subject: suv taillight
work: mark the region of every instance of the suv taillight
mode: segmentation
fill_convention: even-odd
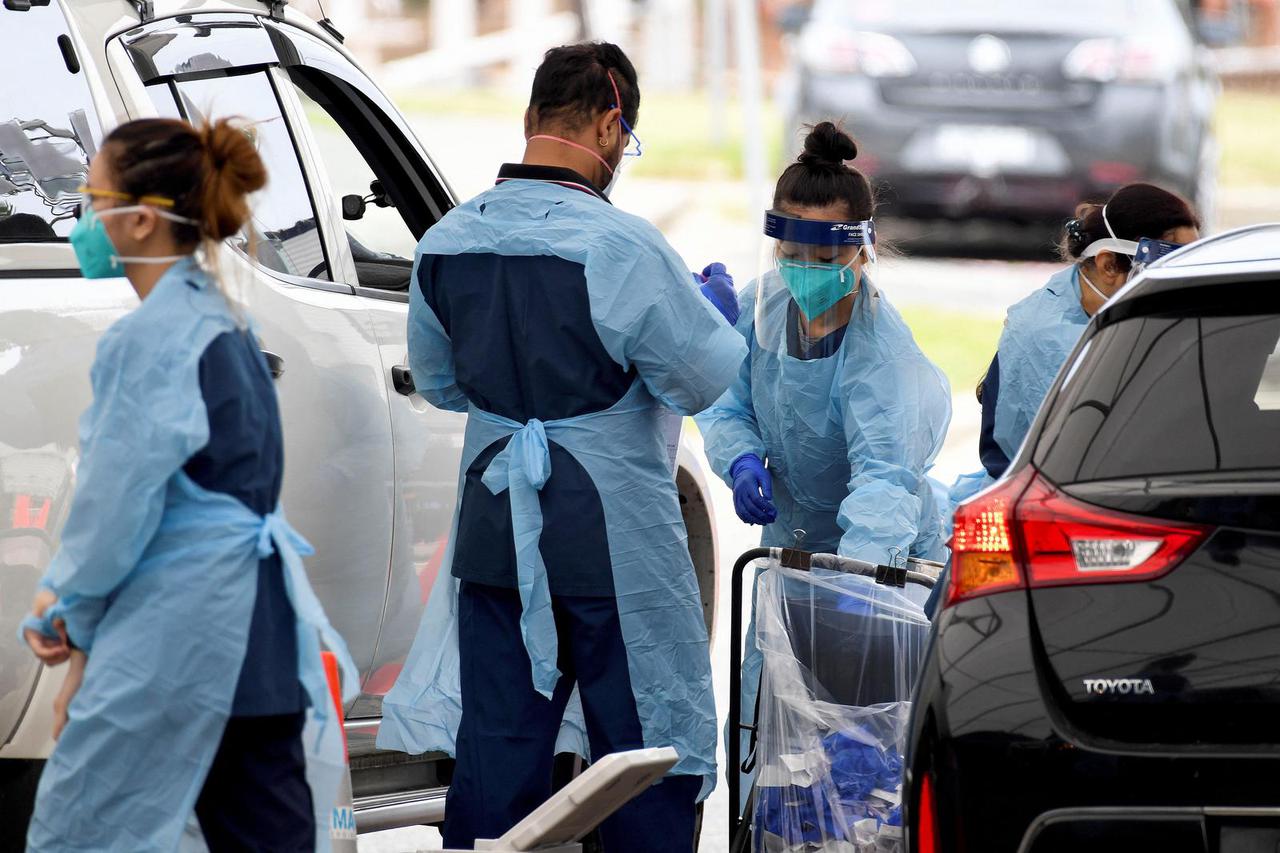
[[[1090,505],[1067,496],[1028,466],[1019,474],[974,497],[957,509],[951,546],[953,551],[947,606],[970,597],[1016,588],[1149,580],[1171,570],[1205,540],[1213,528],[1152,519]]]

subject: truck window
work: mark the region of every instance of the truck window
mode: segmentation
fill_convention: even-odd
[[[85,76],[70,40],[67,23],[57,3],[20,12],[0,9],[0,80],[8,82],[0,99],[0,243],[64,241],[73,226],[80,188],[87,176],[88,164],[100,140],[101,130]],[[39,81],[38,85],[13,85],[14,81]]]
[[[249,73],[175,80],[175,84],[185,117],[194,124],[224,116],[241,118],[255,142],[269,174],[268,185],[251,199],[252,216],[246,237],[237,243],[237,248],[247,253],[252,246],[258,264],[285,275],[331,281],[330,269],[311,196],[288,125],[284,117],[272,80],[266,70]]]
[[[290,48],[281,51],[281,69],[292,83],[315,144],[317,167],[315,177],[341,207],[346,199],[344,226],[355,266],[357,293],[399,300],[406,297],[416,241],[453,205],[452,195],[436,173],[403,118],[372,81],[335,49],[302,30],[274,22],[263,22],[279,43],[287,43]]]
[[[340,203],[352,195],[368,199],[358,217],[344,215],[344,226],[351,239],[358,263],[362,254],[357,250],[362,247],[368,250],[364,255],[375,254],[387,258],[412,259],[418,241],[384,189],[398,176],[391,174],[379,174],[352,137],[348,124],[339,123],[345,118],[334,101],[324,97],[317,89],[307,87],[325,100],[323,104],[314,99],[308,91],[295,85],[295,89],[303,108],[320,156],[327,179],[334,196]],[[374,180],[385,182],[381,196],[373,199]]]

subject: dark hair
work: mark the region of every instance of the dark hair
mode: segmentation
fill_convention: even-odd
[[[618,46],[604,42],[590,42],[553,48],[547,51],[535,75],[530,96],[530,120],[535,127],[547,123],[562,123],[577,130],[599,113],[616,107],[621,109],[623,118],[633,129],[638,123],[640,96],[636,71],[630,60]],[[623,103],[615,104],[614,84]]]
[[[866,176],[845,162],[856,159],[858,150],[855,140],[841,128],[828,120],[811,127],[804,141],[804,149],[795,162],[786,168],[777,182],[773,203],[775,209],[787,204],[808,207],[822,207],[841,202],[847,205],[850,219],[856,221],[871,219],[874,213],[875,203],[871,186]]]
[[[1103,211],[1104,205],[1093,203],[1080,204],[1073,219],[1067,223],[1062,248],[1063,260],[1074,261],[1079,259],[1092,242],[1112,236],[1107,227],[1108,222],[1118,239],[1135,241],[1144,238],[1160,238],[1171,230],[1183,227],[1200,228],[1200,220],[1189,204],[1177,195],[1154,185],[1143,183],[1125,185],[1115,192],[1105,204],[1106,216],[1104,222]],[[1122,254],[1115,254],[1116,262],[1122,271],[1129,268],[1132,259]]]
[[[182,120],[153,118],[123,123],[108,135],[102,146],[118,189],[134,197],[157,196],[173,200],[172,213],[197,221],[197,225],[171,222],[175,240],[181,245],[191,245],[205,239],[220,241],[237,233],[250,216],[247,195],[266,186],[267,172],[248,133],[226,118],[198,129]]]

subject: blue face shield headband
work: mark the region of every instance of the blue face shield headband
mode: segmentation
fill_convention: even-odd
[[[876,243],[875,225],[872,220],[855,222],[810,220],[790,217],[775,211],[769,211],[765,213],[764,235],[781,241],[818,246],[843,246],[847,245],[872,246]]]
[[[1130,273],[1129,280],[1135,278],[1152,263],[1183,247],[1183,244],[1152,238],[1143,238],[1139,240]]]
[[[779,258],[777,262],[780,275],[802,314],[811,321],[828,311],[843,298],[854,292],[858,282],[858,275],[852,268],[856,257],[847,264]],[[871,220],[856,222],[810,220],[789,217],[770,210],[765,216],[765,235],[786,243],[817,247],[834,248],[857,245],[860,254],[865,251],[870,260],[874,260],[875,228]]]

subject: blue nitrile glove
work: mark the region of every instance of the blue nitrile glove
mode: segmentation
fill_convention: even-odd
[[[729,275],[723,263],[713,263],[706,267],[701,275],[694,273],[695,280],[700,284],[701,292],[721,313],[731,325],[736,324],[740,314],[739,306],[732,276]]]
[[[730,470],[733,481],[733,489],[735,510],[740,519],[749,524],[768,525],[777,519],[777,511],[772,501],[772,479],[762,460],[754,454],[744,454],[733,463]]]

